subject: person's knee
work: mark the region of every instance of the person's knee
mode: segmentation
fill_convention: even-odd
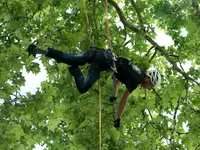
[[[78,89],[79,93],[83,94],[87,92],[89,90],[87,88],[81,87],[79,88]]]
[[[88,83],[85,82],[81,82],[83,83],[78,85],[80,86],[77,86],[78,91],[82,94],[87,92],[92,86],[94,84],[87,82]]]
[[[78,66],[70,66],[68,69],[71,75],[76,76],[82,75],[81,74],[81,72]]]

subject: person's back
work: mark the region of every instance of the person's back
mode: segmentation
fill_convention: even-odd
[[[130,93],[143,81],[145,74],[145,72],[139,68],[137,66],[127,59],[122,57],[118,57],[118,60],[116,62],[117,73],[115,73],[115,77],[124,84],[125,84],[127,88],[128,88]]]

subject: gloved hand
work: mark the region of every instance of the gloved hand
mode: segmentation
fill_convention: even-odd
[[[28,50],[28,57],[32,55],[33,55],[35,58],[36,54],[35,50],[34,50],[37,46],[33,44],[30,44],[28,47],[27,52]]]
[[[110,98],[110,102],[115,103],[117,99],[117,97],[111,96]]]
[[[118,119],[114,121],[114,126],[116,129],[120,128],[120,121],[122,120]]]

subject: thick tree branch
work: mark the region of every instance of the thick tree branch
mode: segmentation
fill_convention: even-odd
[[[140,33],[140,30],[129,22],[128,22],[124,16],[124,15],[120,8],[116,2],[112,0],[108,0],[109,3],[113,6],[114,6],[114,7],[116,10],[122,23],[125,25],[123,26],[126,26],[132,30],[137,33]]]
[[[121,21],[124,25],[125,26],[127,27],[136,33],[142,36],[158,50],[161,54],[163,56],[168,60],[175,70],[184,76],[186,80],[187,79],[190,80],[194,82],[199,86],[200,86],[200,83],[199,83],[192,78],[183,71],[178,67],[177,62],[176,62],[173,60],[171,58],[164,48],[164,47],[158,45],[151,37],[146,34],[141,30],[140,30],[126,19],[117,3],[113,0],[108,0],[108,1],[116,10]]]

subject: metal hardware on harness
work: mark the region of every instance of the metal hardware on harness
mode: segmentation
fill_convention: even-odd
[[[112,64],[111,69],[113,72],[117,73],[116,63],[115,63],[117,60],[118,56],[113,53],[112,51],[108,51],[111,55],[112,60]]]

